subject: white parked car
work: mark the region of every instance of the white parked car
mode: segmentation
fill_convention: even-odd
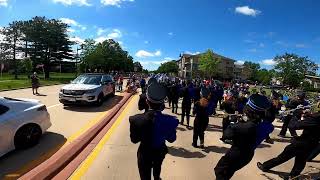
[[[112,76],[107,74],[100,74],[94,73],[92,74],[84,74],[79,76],[69,84],[61,88],[59,95],[59,101],[65,105],[72,104],[91,104],[102,105],[103,101],[106,96],[110,95],[115,96],[115,83]]]
[[[4,97],[0,97],[0,157],[9,152],[15,149],[23,149],[31,147],[37,144],[42,135],[51,125],[50,116],[45,105],[40,103],[38,100],[26,99],[15,99]]]

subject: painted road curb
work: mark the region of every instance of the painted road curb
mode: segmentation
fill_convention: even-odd
[[[125,93],[123,99],[119,103],[114,106],[113,110],[104,117],[103,117],[101,121],[93,126],[79,137],[64,148],[59,150],[52,156],[47,160],[42,163],[18,179],[25,180],[53,179],[51,178],[55,177],[59,173],[73,161],[81,152],[85,150],[87,146],[92,146],[91,143],[99,134],[119,112],[123,110],[123,106],[128,102],[132,95],[131,93]]]
[[[121,115],[123,111],[131,101],[133,97],[132,95],[122,108],[118,111],[118,112],[112,119],[99,133],[81,153],[71,162],[62,170],[54,177],[53,176],[52,180],[56,180],[69,179],[72,174],[79,168],[83,161],[85,161],[87,157],[91,154],[100,142],[117,120],[120,115]]]

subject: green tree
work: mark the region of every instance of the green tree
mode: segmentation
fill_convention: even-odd
[[[271,81],[273,76],[273,72],[271,71],[269,71],[265,69],[260,69],[262,70],[258,70],[257,73],[257,78],[256,76],[257,81],[261,82],[261,83],[266,85],[270,84]]]
[[[2,30],[2,34],[4,35],[4,44],[6,44],[2,47],[6,48],[3,50],[9,53],[9,56],[12,61],[13,61],[12,63],[14,67],[14,71],[15,79],[18,79],[18,61],[16,60],[16,56],[18,52],[19,48],[19,41],[21,40],[22,36],[22,30],[21,32],[22,22],[20,21],[13,21],[13,22],[8,24],[10,25]]]
[[[158,69],[157,70],[158,73],[176,73],[174,74],[178,73],[179,69],[179,68],[175,61],[170,61],[168,62],[162,63]]]
[[[258,80],[257,78],[257,74],[260,68],[260,64],[251,62],[249,61],[245,61],[243,65],[243,70],[244,76],[248,79],[253,81],[257,81]]]
[[[221,58],[214,55],[213,51],[209,49],[204,54],[200,55],[199,62],[199,71],[203,74],[208,77],[216,76],[218,72],[217,69],[218,69],[218,65],[221,61]]]
[[[127,51],[124,51],[121,47],[119,43],[111,39],[108,39],[101,43],[96,44],[93,40],[86,40],[83,46],[84,46],[84,50],[82,56],[83,62],[87,67],[87,68],[92,70],[96,69],[100,71],[108,72],[112,70],[121,71],[133,71],[133,58],[129,55]]]
[[[134,71],[137,72],[142,72],[143,68],[141,64],[139,63],[141,62],[136,61],[138,62],[134,62]]]
[[[318,65],[307,57],[301,57],[295,54],[290,54],[286,53],[286,54],[279,56],[277,56],[273,59],[276,63],[275,70],[280,78],[283,80],[283,83],[294,87],[298,87],[305,77],[305,75],[316,75],[316,71],[318,70]]]
[[[21,30],[23,34],[23,40],[25,41],[23,51],[29,55],[33,62],[34,67],[38,64],[44,64],[45,78],[49,78],[50,66],[52,61],[60,61],[64,59],[73,59],[71,47],[74,44],[69,39],[67,32],[68,24],[63,23],[59,20],[53,19],[48,19],[44,17],[37,17],[37,16],[28,21],[24,21],[22,27],[21,25]]]
[[[33,69],[33,64],[31,59],[29,58],[25,58],[23,61],[23,65],[24,71],[30,75],[32,73]]]

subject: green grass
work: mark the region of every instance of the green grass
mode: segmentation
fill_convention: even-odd
[[[14,79],[14,75],[6,74],[4,73],[1,79],[1,76],[0,79],[0,91],[7,90],[32,87],[31,86],[31,81],[32,80],[28,79],[27,75],[19,75],[17,80]],[[63,84],[68,83],[75,78],[75,73],[50,73],[50,79],[48,79],[44,80],[44,76],[41,74],[39,74],[40,81],[40,85],[42,86],[58,84]]]

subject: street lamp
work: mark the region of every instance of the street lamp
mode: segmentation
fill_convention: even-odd
[[[83,45],[81,43],[80,47],[81,48],[77,47],[77,52],[75,64],[76,72],[76,76],[78,76],[78,69],[77,62],[78,64],[78,59],[80,59],[79,50],[82,50],[83,49]]]

